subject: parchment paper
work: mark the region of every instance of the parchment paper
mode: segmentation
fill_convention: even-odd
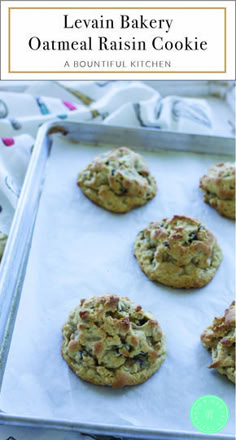
[[[212,321],[214,316],[220,316],[229,305],[234,297],[234,222],[221,216],[204,202],[199,187],[199,180],[211,164],[228,158],[200,154],[163,152],[143,153],[158,184],[157,196],[145,206],[121,215],[108,212],[90,202],[76,185],[77,174],[96,155],[112,147],[98,147],[70,144],[59,138],[54,145],[47,171],[47,176],[40,205],[26,277],[2,390],[0,404],[2,410],[19,415],[28,415],[47,418],[66,418],[74,421],[141,426],[154,429],[187,430],[196,432],[190,421],[190,409],[195,399],[206,394],[214,394],[224,399],[230,409],[230,418],[222,433],[233,434],[234,424],[234,386],[227,378],[207,368],[211,361],[211,356],[203,347],[200,341],[200,334]],[[153,312],[165,333],[168,352],[166,360],[158,372],[143,385],[116,390],[89,384],[77,378],[61,357],[62,327],[70,312],[83,297],[113,293],[128,297],[145,309]],[[137,232],[151,222],[174,214],[190,215],[203,221],[215,235],[224,253],[224,259],[213,280],[204,288],[192,290],[176,290],[150,281],[141,270],[133,254],[134,243]]]

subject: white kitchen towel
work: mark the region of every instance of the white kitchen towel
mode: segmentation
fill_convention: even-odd
[[[33,144],[39,128],[44,122],[54,119],[62,120],[87,121],[114,125],[144,127],[202,134],[212,134],[212,120],[210,108],[203,99],[186,98],[177,96],[169,96],[162,98],[161,93],[140,82],[136,81],[45,81],[43,82],[31,82],[27,90],[23,93],[0,92],[0,231],[8,234],[30,157]]]
[[[34,140],[32,136],[26,134],[14,137],[1,137],[0,140],[0,232],[8,235],[15,210],[29,161]]]

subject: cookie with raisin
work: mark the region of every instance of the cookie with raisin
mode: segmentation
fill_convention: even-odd
[[[111,295],[95,296],[87,300],[83,299],[71,314],[63,329],[62,356],[77,376],[84,380],[97,385],[102,385],[119,388],[129,385],[136,385],[144,382],[158,370],[165,359],[166,353],[165,338],[159,324],[152,314],[143,310],[141,306],[137,306],[127,298]]]
[[[235,338],[236,340],[235,323],[236,319],[235,314],[235,301],[233,301],[229,308],[225,310],[224,315],[220,317],[215,317],[212,324],[203,332],[201,336],[201,340],[205,348],[211,351],[212,358],[213,362],[209,367],[210,369],[215,368],[222,374],[227,376],[230,381],[234,383],[236,382],[235,365]]]
[[[214,208],[223,216],[227,217],[231,219],[235,219],[235,163],[229,162],[221,162],[213,165],[209,168],[208,173],[201,178],[200,183],[200,188],[202,189],[204,197],[204,201],[210,205]]]
[[[125,213],[136,207],[142,206],[155,196],[157,187],[155,179],[150,173],[147,165],[141,155],[125,147],[121,147],[105,153],[95,158],[84,170],[79,173],[78,177],[77,184],[88,198],[100,206],[110,211],[118,213]]]
[[[222,252],[214,236],[205,225],[196,219],[188,217],[175,215],[171,218],[165,218],[160,221],[150,223],[149,226],[138,233],[135,244],[134,253],[141,268],[150,279],[175,288],[197,288],[202,287],[209,283],[213,278],[222,258]]]

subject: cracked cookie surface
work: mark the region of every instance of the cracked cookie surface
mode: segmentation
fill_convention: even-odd
[[[137,306],[127,298],[114,295],[104,295],[81,300],[80,305],[72,312],[63,328],[62,356],[78,377],[84,380],[97,385],[105,385],[120,388],[127,385],[136,385],[144,382],[159,369],[166,356],[166,349],[163,334],[159,324],[150,312],[145,312],[141,306]]]
[[[201,336],[201,340],[205,348],[211,351],[213,363],[208,368],[215,368],[222,374],[226,375],[231,382],[236,383],[235,366],[235,301],[233,301],[229,308],[224,311],[224,316],[214,318],[213,323],[203,332]]]
[[[120,147],[96,157],[87,167],[87,168],[79,173],[78,177],[77,184],[88,198],[100,206],[110,211],[120,213],[124,213],[134,208],[145,204],[155,196],[156,192],[156,183],[155,179],[150,173],[146,163],[140,154],[136,153],[125,147]]]
[[[1,261],[5,247],[7,240],[8,237],[4,234],[5,233],[0,232],[0,261]]]
[[[197,288],[202,287],[211,281],[222,259],[222,254],[214,236],[200,221],[189,217],[181,216],[173,216],[171,219],[166,218],[157,222],[152,222],[149,226],[138,233],[135,244],[134,253],[141,268],[150,279],[175,288]]]
[[[223,162],[212,165],[209,169],[208,173],[201,178],[200,183],[200,187],[203,191],[204,197],[204,201],[209,204],[213,207],[223,216],[233,219],[235,219],[235,163],[227,162]]]

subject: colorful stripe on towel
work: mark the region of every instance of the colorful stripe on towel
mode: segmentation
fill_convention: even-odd
[[[65,106],[71,111],[73,111],[77,109],[77,108],[73,103],[66,101],[62,101]]]
[[[15,144],[15,142],[13,138],[1,138],[2,141],[5,146],[9,147]]]
[[[36,101],[40,110],[41,114],[44,115],[50,114],[50,112],[46,105],[42,100],[41,97],[36,97]]]

